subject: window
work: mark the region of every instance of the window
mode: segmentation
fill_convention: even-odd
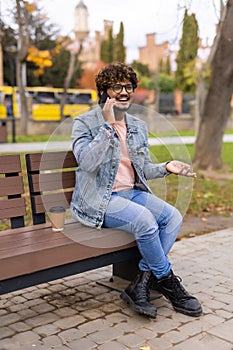
[[[33,102],[35,103],[44,104],[54,104],[58,103],[57,98],[56,100],[54,92],[49,92],[38,91],[33,98]]]
[[[80,93],[75,95],[75,99],[74,103],[77,104],[89,104],[91,100],[91,93]]]

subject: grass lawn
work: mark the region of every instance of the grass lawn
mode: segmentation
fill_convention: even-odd
[[[25,135],[27,136],[16,135],[16,143],[21,143],[40,142],[47,142],[51,136],[52,135]],[[52,141],[68,141],[71,139],[70,135],[53,135],[52,137]],[[12,136],[8,136],[8,143],[11,143],[12,141]]]
[[[18,143],[37,142],[47,142],[51,136],[52,135],[28,135],[26,136],[16,135],[16,142]],[[179,136],[177,135],[184,136],[195,136],[195,135],[194,131],[188,130],[181,130],[178,135],[176,131],[176,133],[175,134],[169,133],[159,134],[159,137],[168,136]],[[70,139],[70,135],[53,135],[52,140],[55,141],[69,141]],[[233,130],[229,129],[225,131],[225,134],[233,134]],[[9,134],[8,138],[8,142],[11,143],[13,138]],[[156,137],[156,134],[150,133],[149,131],[149,137]]]
[[[233,148],[233,143],[225,143],[223,145],[222,156],[224,163],[227,167],[227,172],[222,170],[216,171],[215,174],[210,174],[197,171],[197,179],[191,179],[173,175],[166,177],[166,184],[162,186],[157,184],[158,179],[150,181],[150,186],[155,193],[159,193],[159,191],[166,192],[166,200],[170,203],[177,206],[182,212],[182,206],[187,206],[187,201],[189,201],[187,213],[194,216],[199,216],[218,215],[229,216],[233,215],[233,164],[232,160]],[[172,159],[169,156],[169,151],[163,146],[152,146],[151,150],[153,154],[155,153],[160,162]],[[186,145],[187,150],[192,160],[195,151],[193,145]],[[184,201],[182,204],[182,199],[178,197],[184,197]],[[173,146],[174,149],[177,146]]]

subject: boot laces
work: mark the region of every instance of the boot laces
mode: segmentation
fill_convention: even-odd
[[[139,289],[138,287],[139,295],[139,300],[141,301],[145,301],[149,302],[150,298],[150,291],[148,285],[148,280],[144,280],[142,284],[141,282]]]
[[[181,285],[182,280],[180,276],[172,275],[171,278],[171,285],[174,292],[174,293],[178,299],[186,298],[190,297],[189,293],[188,293],[182,285],[182,283]]]

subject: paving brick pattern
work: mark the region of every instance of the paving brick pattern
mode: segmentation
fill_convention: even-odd
[[[170,258],[173,264],[173,269],[176,274],[182,277],[184,286],[199,299],[203,306],[204,314],[196,319],[175,312],[168,301],[162,297],[152,301],[158,307],[158,316],[156,320],[148,319],[134,313],[119,299],[119,292],[97,283],[100,279],[105,279],[111,277],[111,266],[47,283],[5,295],[0,297],[0,350],[87,350],[92,349],[97,350],[150,350],[164,350],[168,349],[177,350],[233,350],[233,275],[232,271],[233,265],[233,228],[175,242]]]

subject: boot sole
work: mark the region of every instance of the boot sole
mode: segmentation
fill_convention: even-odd
[[[202,308],[198,309],[194,311],[195,310],[188,310],[176,307],[172,305],[174,310],[185,315],[193,317],[197,317],[201,315],[203,313]]]
[[[200,316],[203,312],[201,307],[196,310],[191,310],[180,308],[176,306],[174,306],[171,300],[165,295],[164,295],[166,299],[170,302],[174,310],[185,315],[192,317],[196,317]]]
[[[195,310],[189,310],[177,307],[173,305],[171,301],[168,297],[164,295],[164,296],[171,304],[174,310],[185,315],[193,317],[197,317],[201,315],[203,312],[201,306],[199,309]]]
[[[199,309],[195,310],[189,310],[180,308],[173,305],[172,302],[168,296],[162,292],[159,288],[155,288],[155,285],[153,289],[160,293],[171,303],[174,310],[185,315],[192,317],[197,317],[201,315],[202,315],[203,311],[201,307]]]
[[[123,292],[120,295],[120,297],[124,302],[130,306],[132,310],[142,315],[150,317],[155,319],[157,315],[157,313],[153,314],[149,313],[146,312],[143,308],[136,304],[134,302],[129,296],[127,293]]]

